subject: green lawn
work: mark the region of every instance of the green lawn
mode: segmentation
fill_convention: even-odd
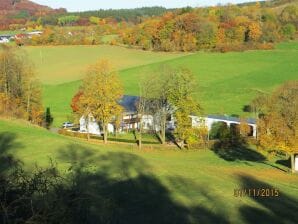
[[[21,33],[25,33],[22,31],[16,30],[18,31],[12,30],[0,30],[0,35],[8,34],[9,35],[13,35]]]
[[[38,69],[40,78],[44,84],[44,105],[51,107],[53,113],[55,118],[55,126],[60,125],[63,121],[67,120],[67,116],[71,113],[69,105],[72,97],[80,85],[80,81],[67,82],[78,79],[82,76],[84,68],[98,57],[103,57],[114,58],[113,62],[117,65],[120,72],[120,76],[124,84],[126,94],[138,95],[138,83],[141,77],[147,75],[156,75],[156,70],[163,64],[167,64],[171,66],[180,66],[188,68],[195,74],[199,86],[197,90],[197,98],[202,105],[206,114],[235,114],[249,116],[251,115],[242,113],[242,107],[247,104],[260,92],[269,92],[286,81],[298,79],[298,42],[280,43],[275,50],[265,51],[249,51],[245,52],[217,53],[200,52],[192,55],[168,54],[146,52],[109,46],[91,47],[76,46],[72,47],[37,47],[27,48],[30,56],[34,59]],[[43,57],[48,59],[41,63],[39,51],[45,52]],[[65,61],[63,58],[69,58]]]
[[[89,143],[51,133],[43,129],[32,126],[24,122],[0,119],[0,153],[9,153],[24,161],[24,166],[29,170],[33,168],[36,163],[41,166],[47,166],[50,157],[55,161],[62,172],[75,165],[86,167],[93,172],[85,180],[84,185],[94,199],[99,198],[109,201],[108,206],[114,202],[121,207],[121,217],[123,223],[268,223],[297,223],[298,197],[298,176],[284,172],[280,168],[285,169],[282,165],[262,159],[253,161],[247,154],[252,153],[244,150],[241,157],[234,156],[232,161],[209,150],[186,151],[174,150],[153,150],[147,149],[140,151],[135,147],[119,145],[105,145],[94,143]],[[280,193],[279,197],[234,197],[234,190],[239,188],[277,188]],[[108,191],[94,191],[101,186],[108,186]],[[140,217],[147,222],[140,222]],[[82,171],[81,176],[87,171]],[[255,152],[262,158],[261,154]]]

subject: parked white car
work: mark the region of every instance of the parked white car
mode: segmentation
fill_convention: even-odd
[[[70,128],[74,127],[74,124],[70,122],[64,122],[62,126],[64,128]]]
[[[5,38],[1,38],[0,41],[0,43],[9,43],[9,39]]]

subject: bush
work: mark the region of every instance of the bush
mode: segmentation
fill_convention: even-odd
[[[72,131],[68,129],[60,129],[58,132],[59,134],[72,137],[82,138],[86,139],[87,138],[87,134],[85,133],[83,133]]]
[[[219,52],[223,53],[230,52],[241,52],[249,50],[269,50],[274,49],[274,44],[272,43],[252,43],[253,42],[244,44],[236,43],[230,43],[220,44],[216,46],[213,50],[215,52]]]
[[[295,37],[296,31],[296,27],[292,24],[286,24],[286,25],[282,27],[281,31],[283,35],[286,39],[294,39]]]

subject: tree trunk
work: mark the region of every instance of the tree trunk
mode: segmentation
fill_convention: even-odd
[[[90,139],[89,126],[89,116],[86,116],[85,120],[86,122],[87,136],[87,141],[91,140]]]
[[[107,130],[108,132],[107,128],[108,129],[106,124],[103,124],[103,138],[104,144],[107,144]]]
[[[142,148],[142,135],[143,127],[142,122],[141,120],[140,125],[139,137],[138,142],[138,146],[141,151]]]
[[[166,130],[166,124],[167,123],[163,122],[161,132],[161,139],[163,146],[165,143],[166,133],[164,132],[166,132],[165,128]]]
[[[140,151],[142,148],[142,131],[140,130],[139,137],[138,144]]]
[[[115,137],[117,140],[118,136],[118,128],[115,127]]]

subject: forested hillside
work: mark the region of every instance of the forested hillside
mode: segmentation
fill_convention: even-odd
[[[53,9],[49,7],[38,4],[28,0],[0,0],[0,30],[6,30],[8,29],[13,30],[23,28],[25,28],[27,24],[31,21],[36,21],[37,19],[47,15],[51,15],[64,13],[67,11],[64,9]]]
[[[202,49],[215,49],[221,51],[253,49],[259,48],[266,49],[271,48],[273,43],[286,39],[294,39],[298,26],[298,7],[296,3],[291,4],[292,1],[275,1],[261,4],[257,3],[239,6],[237,5],[232,5],[203,8],[190,8],[173,12],[169,12],[160,17],[149,19],[139,25],[126,29],[121,35],[123,43],[134,46],[138,46],[147,50],[176,51],[194,51]]]
[[[43,34],[28,38],[18,39],[17,45],[88,45],[111,44],[139,48],[144,50],[167,51],[180,51],[187,52],[205,49],[222,52],[233,51],[241,51],[251,49],[272,49],[277,42],[296,39],[298,26],[298,7],[297,0],[277,0],[275,1],[257,2],[248,4],[215,6],[214,7],[170,9],[159,7],[149,7],[132,9],[108,10],[101,10],[76,13],[67,13],[64,9],[52,10],[46,7],[33,5],[36,9],[33,13],[25,7],[20,11],[11,10],[9,15],[3,14],[0,24],[0,29],[19,30],[42,30]],[[1,0],[12,9],[16,9],[20,4],[31,3],[25,0],[19,1]]]
[[[41,10],[51,10],[49,7],[40,5],[35,3],[31,1],[25,0],[0,0],[0,10],[12,11],[15,10],[15,11],[20,10],[26,10],[29,12],[35,12]]]
[[[132,22],[137,23],[141,21],[147,17],[158,16],[160,16],[169,11],[171,11],[174,9],[167,9],[163,7],[141,7],[143,8],[127,9],[112,9],[104,10],[104,9],[92,11],[80,12],[74,13],[70,13],[70,14],[82,17],[89,17],[93,16],[101,18],[107,18],[112,17],[116,19],[118,21],[128,21]]]

